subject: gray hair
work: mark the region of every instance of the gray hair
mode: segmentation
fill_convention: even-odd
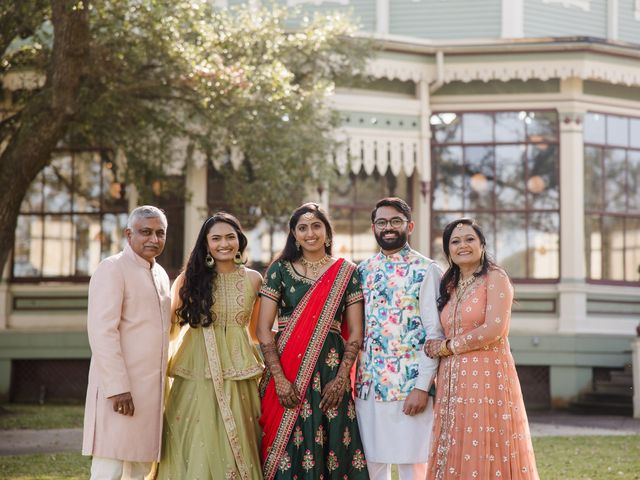
[[[168,224],[166,216],[164,212],[160,209],[154,206],[148,205],[144,205],[134,209],[130,214],[128,218],[127,224],[127,228],[131,229],[136,220],[140,218],[160,218],[164,225],[165,229],[167,228]]]

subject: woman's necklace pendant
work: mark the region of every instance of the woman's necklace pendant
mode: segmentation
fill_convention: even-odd
[[[470,277],[465,280],[460,279],[458,282],[456,290],[456,296],[458,300],[460,300],[467,288],[475,281],[476,277],[475,275],[471,275]]]
[[[325,255],[324,257],[317,261],[313,262],[308,260],[303,257],[301,257],[300,261],[302,265],[306,268],[307,272],[311,273],[312,277],[316,278],[319,274],[321,268],[329,262],[331,258],[329,255]]]

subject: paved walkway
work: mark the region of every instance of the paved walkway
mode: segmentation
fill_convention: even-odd
[[[550,436],[618,435],[640,435],[640,419],[614,416],[585,416],[566,413],[542,412],[530,412],[529,416],[531,432],[533,437]],[[43,453],[80,452],[82,439],[82,429],[60,429],[56,430],[0,430],[0,456]]]

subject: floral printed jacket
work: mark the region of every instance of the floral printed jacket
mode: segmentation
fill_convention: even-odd
[[[356,393],[359,398],[366,399],[373,389],[375,401],[393,401],[404,400],[414,387],[427,391],[431,385],[437,368],[437,361],[427,357],[422,349],[427,338],[444,338],[436,304],[440,279],[442,272],[437,264],[406,245],[397,253],[387,256],[381,252],[361,263],[358,268],[360,274],[365,302],[365,325],[363,350],[360,355],[356,379]]]

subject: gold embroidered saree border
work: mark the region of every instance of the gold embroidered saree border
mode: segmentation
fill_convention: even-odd
[[[352,274],[356,267],[349,262],[343,261],[320,314],[304,356],[294,383],[299,392],[304,395],[309,384],[316,364],[328,333],[332,325],[335,314],[342,300]],[[281,458],[287,445],[300,411],[301,405],[294,409],[285,409],[273,443],[270,448],[263,466],[263,473],[265,480],[272,480],[276,473]],[[291,316],[291,320],[278,340],[278,349],[281,353],[293,331],[296,324],[315,289],[311,288],[303,297]],[[266,389],[270,376],[267,369],[263,377],[264,388],[261,381],[261,392]]]
[[[250,479],[249,470],[242,455],[240,443],[233,413],[225,395],[223,382],[224,380],[218,352],[214,329],[209,327],[203,329],[205,343],[210,371],[218,405],[220,409],[228,439],[240,474],[240,479],[246,480]]]

